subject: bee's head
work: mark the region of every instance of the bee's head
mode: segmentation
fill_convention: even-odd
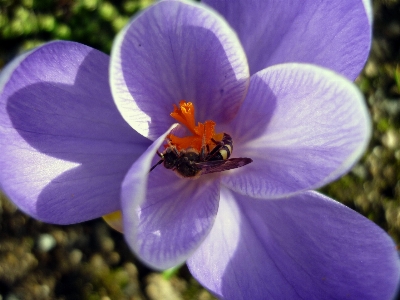
[[[164,154],[163,155],[163,163],[165,167],[165,168],[170,169],[174,168],[174,167],[176,163],[176,159],[177,161],[178,157],[175,151],[174,152],[171,148],[167,148]]]

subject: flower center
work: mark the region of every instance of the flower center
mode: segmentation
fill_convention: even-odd
[[[195,122],[195,109],[193,103],[181,100],[178,108],[174,103],[174,111],[170,115],[176,120],[187,128],[193,135],[182,137],[178,137],[170,133],[167,137],[172,145],[176,147],[179,152],[185,149],[191,148],[199,152],[200,152],[203,146],[207,147],[207,149],[211,149],[215,148],[217,142],[222,141],[224,133],[216,133],[214,131],[216,123],[212,120],[208,120],[203,123],[198,122],[196,127]]]
[[[251,158],[230,158],[233,148],[233,142],[231,136],[226,133],[215,133],[214,129],[216,124],[213,120],[208,120],[203,123],[198,122],[195,126],[195,112],[194,105],[190,102],[185,102],[183,99],[179,104],[179,108],[174,104],[174,110],[171,114],[172,117],[187,128],[192,134],[181,138],[176,136],[171,133],[167,135],[168,143],[164,145],[165,149],[161,154],[158,150],[157,155],[161,158],[157,163],[150,168],[149,173],[159,165],[163,163],[165,168],[176,172],[179,177],[188,178],[197,178],[201,175],[229,170],[242,167],[252,162]]]

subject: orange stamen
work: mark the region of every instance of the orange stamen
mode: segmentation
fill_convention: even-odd
[[[199,136],[194,136],[178,137],[171,134],[168,137],[171,142],[171,144],[177,147],[179,151],[183,149],[193,148],[198,150],[201,149],[202,144],[202,140]]]
[[[213,137],[214,140],[218,142],[218,141],[222,141],[224,133],[217,133],[219,134],[214,134]]]
[[[199,122],[197,126],[195,126],[195,111],[193,103],[182,100],[179,104],[179,109],[174,103],[174,110],[171,114],[172,117],[180,123],[189,129],[189,131],[194,135],[183,137],[178,137],[170,133],[167,138],[169,139],[171,144],[175,146],[179,151],[190,148],[192,148],[200,152],[203,146],[208,146],[209,149],[213,149],[216,145],[212,140],[219,141],[223,139],[223,133],[215,133],[214,130],[216,124],[214,121],[208,120],[203,123]]]
[[[194,134],[196,134],[195,131],[195,112],[193,104],[191,102],[187,102],[187,103],[183,100],[181,100],[179,104],[180,108],[178,108],[174,103],[174,110],[170,115],[180,123],[185,126]]]

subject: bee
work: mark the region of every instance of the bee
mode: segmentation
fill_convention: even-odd
[[[225,133],[224,132],[222,140],[218,142],[214,140],[212,141],[217,145],[210,151],[204,144],[200,152],[194,149],[188,148],[190,149],[178,151],[176,147],[170,144],[163,153],[157,152],[157,153],[161,158],[150,170],[150,172],[159,165],[163,163],[165,168],[175,171],[179,176],[187,178],[195,178],[201,175],[217,172],[226,171],[244,166],[252,162],[252,159],[248,158],[229,158],[233,149],[233,142],[231,136]]]

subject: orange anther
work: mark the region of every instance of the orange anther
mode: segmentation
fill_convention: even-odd
[[[181,100],[179,104],[179,109],[174,103],[174,111],[170,114],[173,118],[186,127],[194,134],[196,134],[195,129],[195,113],[194,106],[191,102],[187,102],[187,103],[183,100]]]
[[[214,129],[216,124],[214,121],[208,120],[203,123],[199,122],[197,126],[195,126],[195,111],[193,103],[182,100],[179,104],[179,109],[174,103],[174,110],[171,114],[172,117],[187,128],[194,135],[183,137],[178,137],[171,134],[168,137],[172,145],[173,145],[180,151],[185,149],[192,148],[200,152],[203,146],[207,146],[212,150],[215,146],[213,140],[218,141],[222,139],[223,133],[215,134]]]

